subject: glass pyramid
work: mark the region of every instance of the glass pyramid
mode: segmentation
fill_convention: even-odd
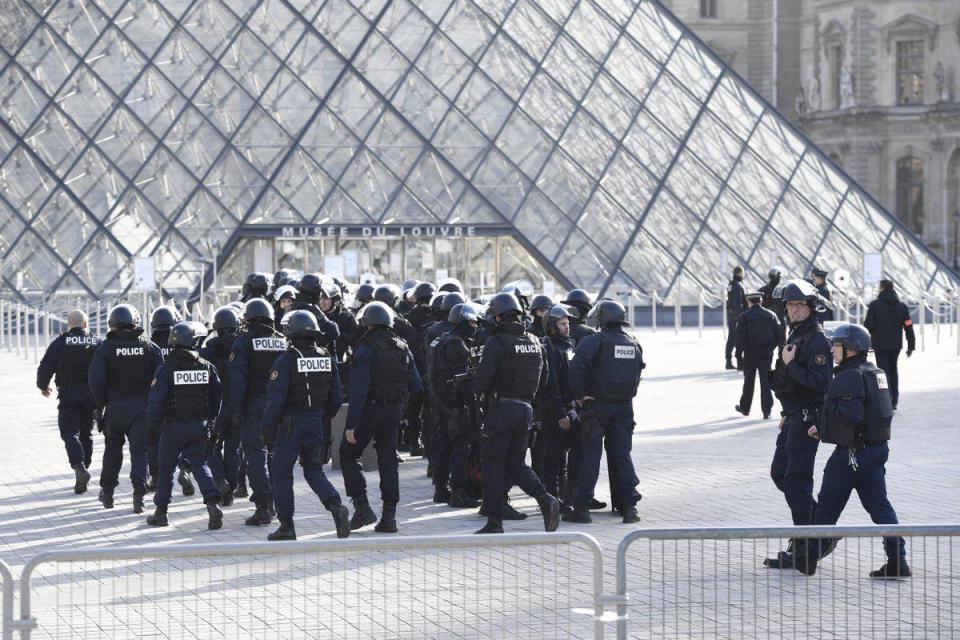
[[[133,256],[156,255],[164,291],[192,291],[214,253],[222,266],[248,225],[269,222],[348,224],[478,222],[504,225],[532,256],[562,275],[561,284],[600,292],[625,287],[669,295],[676,289],[717,288],[727,263],[748,265],[750,281],[761,282],[773,262],[792,275],[805,275],[812,264],[849,271],[859,290],[863,252],[883,252],[885,271],[907,290],[950,287],[956,276],[887,212],[833,165],[659,4],[648,0],[33,0],[10,3],[0,25],[0,242],[4,288],[43,295],[67,290],[112,300],[131,287]]]

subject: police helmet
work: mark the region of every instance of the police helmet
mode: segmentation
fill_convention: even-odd
[[[467,302],[467,299],[459,292],[451,292],[443,294],[440,309],[445,312],[449,312],[455,305]]]
[[[542,319],[543,327],[546,333],[549,334],[555,330],[557,322],[562,319],[571,317],[577,311],[571,307],[561,303],[551,306]]]
[[[322,284],[320,274],[310,273],[304,275],[301,279],[298,288],[300,293],[318,297],[322,292]]]
[[[859,353],[865,353],[869,351],[871,347],[871,338],[870,334],[865,327],[859,324],[848,323],[844,323],[834,328],[830,339],[832,343],[838,343],[842,345],[845,351],[855,351]]]
[[[771,294],[772,298],[776,300],[781,300],[782,302],[783,296],[783,291],[786,285],[785,283],[779,283],[773,290]]]
[[[414,297],[418,303],[428,303],[436,293],[436,288],[431,282],[421,282],[414,288]]]
[[[805,302],[815,309],[818,305],[819,295],[816,289],[811,283],[801,279],[795,279],[786,283],[783,289],[782,298],[784,303],[801,301]]]
[[[572,289],[567,295],[565,299],[561,301],[564,304],[570,305],[581,310],[589,310],[593,305],[587,292],[581,289]]]
[[[156,330],[160,330],[167,329],[171,327],[182,319],[178,311],[173,306],[160,306],[155,309],[151,315],[151,329]]]
[[[199,348],[210,333],[209,332],[208,328],[204,323],[196,321],[188,321],[194,329],[196,347]]]
[[[430,310],[434,315],[440,314],[444,310],[442,309],[443,299],[448,295],[445,291],[434,295],[429,304]]]
[[[237,310],[238,314],[242,316],[245,306],[245,302],[238,300],[236,300],[231,302],[227,305]]]
[[[283,328],[284,335],[289,338],[313,338],[319,335],[319,326],[316,317],[310,311],[302,310],[297,310],[285,314],[281,323]]]
[[[745,300],[761,301],[763,297],[763,293],[759,291],[752,291],[745,294]]]
[[[296,270],[286,268],[282,268],[274,274],[272,283],[275,290],[276,289],[297,279],[298,273]]]
[[[447,321],[454,325],[458,325],[465,322],[474,321],[479,322],[481,318],[481,310],[469,302],[463,302],[455,305],[450,309]]]
[[[407,291],[415,288],[419,283],[419,281],[415,279],[407,279],[401,284],[400,289],[403,291]]]
[[[374,291],[372,300],[382,302],[393,308],[397,304],[400,292],[396,285],[388,284],[384,284],[378,286]]]
[[[519,297],[528,298],[534,294],[534,288],[531,282],[525,279],[520,279],[506,284],[501,291],[506,292],[512,292]]]
[[[768,279],[772,281],[777,280],[781,277],[781,268],[778,266],[772,266],[768,272]]]
[[[815,277],[826,278],[828,275],[828,271],[815,267],[811,269],[811,274]]]
[[[297,289],[291,285],[285,284],[278,287],[274,292],[274,299],[278,301],[286,298],[295,300],[297,296]]]
[[[489,302],[488,315],[498,319],[503,314],[514,312],[519,315],[522,311],[519,300],[513,293],[503,292],[492,297]]]
[[[360,325],[366,327],[380,326],[389,327],[393,327],[394,317],[394,312],[389,306],[382,302],[374,301],[366,305],[362,310],[358,319]]]
[[[131,305],[125,304],[120,304],[111,309],[108,316],[108,326],[111,330],[126,328],[138,328],[140,324],[140,315],[136,308]]]
[[[266,295],[269,286],[269,282],[267,274],[255,272],[248,275],[245,283],[248,287],[248,292],[255,296]]]
[[[267,319],[272,321],[274,318],[274,311],[272,306],[265,300],[261,298],[253,298],[246,303],[244,311],[244,319],[249,322],[261,319]]]
[[[177,348],[190,349],[194,348],[197,337],[195,329],[192,322],[181,321],[174,324],[171,328],[167,344],[171,347]]]
[[[461,282],[455,278],[446,278],[438,281],[438,290],[445,292],[454,292],[463,293],[464,290]]]
[[[626,325],[630,324],[626,320],[626,312],[625,308],[621,303],[614,300],[606,299],[597,301],[596,307],[596,324],[597,328],[603,327],[611,324],[622,325]]]
[[[341,289],[334,280],[327,278],[323,278],[320,282],[320,292],[322,296],[336,302],[342,299],[342,291]]]
[[[366,304],[374,300],[373,295],[376,288],[370,284],[360,284],[353,298],[359,303]]]
[[[239,329],[240,325],[240,318],[235,308],[231,306],[225,306],[218,309],[215,313],[213,323],[214,330],[233,329]]]
[[[533,311],[539,309],[549,309],[554,306],[553,300],[548,296],[544,294],[540,294],[533,297],[530,304],[530,310]]]

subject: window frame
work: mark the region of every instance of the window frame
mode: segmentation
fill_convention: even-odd
[[[922,39],[905,37],[895,40],[893,49],[894,91],[894,99],[896,106],[916,106],[925,104],[927,79],[926,67],[927,63],[926,44]],[[907,97],[902,92],[902,81],[904,76],[914,76],[910,84],[919,86],[913,86],[912,99],[903,99]],[[902,54],[901,48],[910,45],[914,50],[909,56]],[[906,58],[915,62],[910,67],[902,66],[901,62]],[[920,64],[915,64],[918,59]]]
[[[926,164],[923,158],[911,154],[907,154],[896,159],[894,167],[895,203],[895,215],[908,229],[919,237],[923,235],[926,210],[925,193],[925,176]],[[905,176],[906,171],[910,171],[909,175]],[[912,166],[906,166],[912,162]]]

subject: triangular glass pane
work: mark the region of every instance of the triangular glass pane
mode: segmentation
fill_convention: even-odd
[[[595,247],[585,235],[575,229],[570,235],[569,239],[557,255],[554,263],[563,265],[564,273],[574,282],[587,289],[596,290],[601,288],[613,269],[613,262]]]
[[[383,105],[380,100],[367,85],[362,82],[356,75],[350,73],[338,84],[328,103],[329,109],[359,138],[364,138],[377,120],[383,110]]]
[[[350,57],[369,29],[369,22],[345,0],[328,0],[317,15],[313,24],[320,34],[345,57]]]
[[[173,214],[189,197],[196,186],[197,182],[193,175],[183,166],[175,156],[165,150],[161,150],[153,156],[145,166],[137,185],[145,198],[149,199],[151,203],[169,219],[172,219]]]
[[[291,139],[273,120],[263,108],[256,106],[236,134],[233,141],[233,146],[244,155],[246,159],[264,175],[268,175],[273,171],[289,147]]]
[[[252,30],[267,47],[281,59],[285,59],[299,39],[304,30],[303,22],[290,11],[281,0],[266,0],[258,4],[255,12],[246,21],[247,27]]]
[[[450,108],[450,104],[418,71],[413,71],[407,75],[397,91],[392,101],[394,106],[399,109],[403,117],[411,124],[425,137],[430,138]]]
[[[370,134],[365,144],[395,175],[405,176],[415,163],[423,148],[419,138],[396,116],[390,112],[385,112]],[[447,136],[438,133],[437,139]]]
[[[394,0],[378,24],[378,30],[409,60],[415,59],[432,33],[433,27],[417,8],[405,0]]]
[[[9,155],[0,172],[5,188],[4,199],[24,216],[29,218],[39,210],[41,204],[55,187],[55,179],[22,147],[18,147]]]
[[[569,38],[561,35],[556,41],[544,61],[543,67],[574,101],[581,100],[599,69],[598,65]]]
[[[249,224],[280,224],[284,223],[303,224],[309,221],[312,216],[313,210],[303,214],[295,208],[274,189],[270,187],[258,202],[250,217],[245,222]],[[320,207],[318,202],[316,207]]]
[[[435,154],[430,153],[424,155],[414,168],[412,172],[406,179],[406,186],[420,202],[425,207],[439,220],[446,219],[449,212],[460,198],[464,188],[464,183],[454,175],[453,171]]]
[[[130,282],[129,278],[121,278],[123,269],[131,263],[113,242],[104,234],[98,234],[89,244],[86,249],[76,260],[73,269],[82,280],[95,292],[103,292],[108,298],[114,296]]]
[[[760,235],[766,226],[766,221],[742,201],[735,192],[727,188],[721,194],[707,221],[708,226],[720,237],[725,239],[745,257],[750,254]],[[759,270],[765,272],[769,265],[764,264]]]
[[[449,216],[445,221],[449,224],[464,224],[468,223],[483,224],[505,224],[504,218],[486,204],[479,195],[471,191],[466,191],[460,201],[454,208]]]
[[[89,64],[97,75],[115,94],[120,95],[132,84],[145,65],[146,60],[117,28],[110,26],[96,43],[87,58]],[[172,42],[165,52],[161,52],[162,59],[168,63],[163,66],[169,73],[170,67],[183,73],[185,69],[191,68],[202,60],[178,58],[178,55],[187,51],[187,45],[182,45],[177,49]]]
[[[653,175],[662,176],[679,147],[679,140],[674,134],[667,130],[646,110],[641,110],[623,144]]]
[[[286,199],[288,208],[292,206],[304,220],[311,220],[323,201],[333,188],[333,180],[302,150],[297,150],[291,157],[273,183],[274,188]]]
[[[673,279],[679,268],[679,264],[656,243],[647,232],[641,229],[636,235],[624,256],[621,266],[622,270],[627,274],[646,292],[657,290],[662,294]]]
[[[643,229],[659,240],[672,253],[675,258],[680,259],[688,250],[702,222],[674,195],[665,190],[660,192],[655,203],[642,221]]]
[[[382,224],[407,223],[432,224],[439,222],[438,218],[428,210],[424,203],[416,198],[408,189],[401,189],[392,200],[387,208],[379,219]]]
[[[122,25],[122,30],[128,39],[136,43],[146,57],[152,57],[174,26],[174,21],[178,16],[169,16],[163,7],[163,3],[152,0],[140,0],[126,4],[113,23]]]
[[[542,172],[537,182],[539,188],[566,216],[573,220],[577,219],[590,198],[593,182],[590,177],[576,166],[569,157],[560,150],[556,150]]]
[[[535,60],[539,62],[546,54],[558,31],[557,27],[531,0],[519,0],[516,4],[508,17],[504,26],[506,32]]]
[[[194,40],[192,36],[182,28],[178,28],[157,55],[157,64],[171,83],[187,95],[192,95],[209,72],[214,61],[210,54]]]
[[[547,200],[539,190],[534,189],[530,194],[518,212],[513,222],[515,227],[544,255],[549,258],[553,258],[561,246],[566,240],[573,225],[554,205]]]
[[[530,187],[530,181],[526,178],[500,153],[496,151],[491,151],[473,179],[473,184],[504,217],[512,218],[515,210],[519,206]]]
[[[358,223],[370,223],[374,222],[360,207],[357,203],[353,201],[340,189],[336,188],[313,220],[313,224]]]
[[[788,189],[771,220],[771,224],[780,234],[789,239],[802,255],[815,255],[817,249],[829,226],[829,220],[822,217],[805,203],[792,189]]]
[[[399,182],[380,161],[375,158],[369,151],[364,150],[359,152],[340,180],[340,186],[365,212],[372,219],[379,219],[400,186]]]
[[[670,173],[666,185],[675,196],[682,198],[685,204],[699,217],[706,218],[722,187],[721,183],[706,166],[688,151],[683,151]]]
[[[623,251],[636,224],[624,211],[602,192],[598,191],[591,200],[581,216],[577,221],[577,227],[588,237],[605,253],[613,259],[619,258]]]
[[[59,92],[68,78],[79,62],[78,58],[64,42],[48,26],[42,25],[16,56],[16,61],[37,83],[47,95],[53,95]]]
[[[35,119],[46,106],[47,97],[44,93],[30,77],[16,65],[9,65],[0,75],[0,109],[4,119],[17,133],[22,135],[33,123]],[[0,34],[5,30],[0,29]]]
[[[868,207],[861,196],[852,193],[847,196],[835,217],[834,224],[837,229],[851,238],[855,238],[864,252],[881,252],[892,227],[891,223],[878,213],[873,211],[872,207]]]
[[[312,33],[308,31],[296,48],[287,63],[288,68],[319,98],[325,97],[338,77],[343,67],[343,63],[333,50]]]
[[[579,166],[594,178],[600,178],[611,157],[617,148],[617,144],[600,125],[596,120],[581,109],[574,117],[569,124],[566,132],[560,142],[561,146]]]
[[[236,151],[230,150],[223,155],[214,165],[204,180],[204,187],[225,206],[235,218],[241,221],[267,181],[264,176],[260,173]]]
[[[738,195],[762,217],[768,218],[784,192],[784,181],[770,170],[766,164],[749,151],[742,155],[739,162],[728,179],[728,186],[736,191]]]
[[[502,130],[497,140],[497,147],[502,152],[530,178],[536,177],[549,156],[553,148],[553,144],[527,116],[521,111],[515,111]]]
[[[665,64],[681,34],[672,23],[659,12],[651,2],[642,2],[627,27],[627,31],[637,43],[641,44],[658,62]]]
[[[457,108],[478,128],[487,136],[494,138],[509,114],[512,104],[508,97],[481,74],[473,74],[465,86],[456,102]]]
[[[639,219],[646,208],[657,185],[655,177],[650,174],[625,151],[621,150],[614,159],[601,182],[603,188],[619,206],[635,219]]]

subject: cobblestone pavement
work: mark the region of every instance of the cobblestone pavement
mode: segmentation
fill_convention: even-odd
[[[584,548],[544,545],[513,549],[387,551],[248,558],[104,561],[40,567],[33,598],[39,637],[336,637],[593,637],[590,616],[570,609],[590,607],[590,554]],[[777,552],[783,541],[640,543],[629,553],[631,637],[953,637],[960,632],[960,541],[943,538],[907,541],[915,578],[881,586],[863,577],[884,562],[879,540],[847,540],[813,578],[759,568],[761,557]],[[639,504],[643,528],[790,525],[786,504],[768,477],[778,422],[733,412],[740,390],[740,373],[723,371],[720,329],[651,332],[638,331],[648,365],[637,402],[633,455],[644,500]],[[244,499],[225,509],[225,529],[208,533],[201,499],[175,496],[168,529],[151,529],[133,512],[126,464],[113,511],[103,511],[95,499],[103,439],[96,434],[91,493],[77,497],[56,426],[56,403],[38,395],[33,360],[0,352],[0,397],[4,406],[0,455],[0,556],[18,577],[25,560],[43,551],[86,547],[263,541],[271,527],[251,528],[241,524],[252,508]],[[960,381],[956,339],[943,327],[939,345],[929,330],[925,350],[901,361],[901,402],[894,422],[888,476],[889,494],[902,523],[960,523],[960,441],[956,436]],[[401,465],[400,536],[471,533],[484,522],[474,512],[434,504],[424,461],[410,458]],[[598,512],[592,525],[561,525],[561,531],[583,531],[595,537],[604,549],[605,591],[613,592],[614,556],[619,541],[630,528],[608,513]],[[296,472],[297,531],[301,540],[333,538],[332,520]],[[512,502],[532,517],[505,525],[509,533],[542,531],[535,501],[515,492]],[[857,501],[851,500],[840,524],[870,523]],[[825,446],[818,457],[817,486],[828,454]],[[607,499],[606,473],[602,470],[598,498]],[[352,537],[378,538],[370,526]],[[332,482],[342,491],[341,474],[330,471]],[[371,502],[378,506],[375,476],[371,483]]]

